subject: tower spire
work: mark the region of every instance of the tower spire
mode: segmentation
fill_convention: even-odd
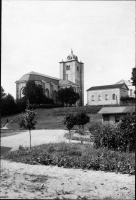
[[[73,50],[71,48],[71,54],[73,54]]]

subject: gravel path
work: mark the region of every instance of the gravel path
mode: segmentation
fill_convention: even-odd
[[[117,199],[135,199],[135,177],[127,175],[111,173],[107,173],[100,171],[87,170],[75,169],[67,169],[55,166],[30,165],[2,160],[1,165],[1,179],[0,186],[1,190],[0,194],[1,198],[12,199],[36,199],[34,198],[41,199],[52,199],[57,198],[64,199],[62,198],[71,199],[76,199],[80,197],[85,197],[88,199],[101,199],[105,197],[111,197]]]
[[[1,168],[0,195],[0,199],[52,199],[56,198],[63,199],[76,199],[81,197],[85,197],[88,199],[101,199],[105,197],[111,197],[115,199],[135,199],[135,176],[124,175],[122,174],[110,173],[99,171],[88,170],[74,169],[68,169],[62,168],[55,166],[31,165],[20,163],[13,162],[1,159]],[[32,146],[42,144],[42,143],[66,141],[64,138],[64,133],[68,131],[65,130],[32,130]],[[29,132],[22,132],[21,134],[15,135],[10,136],[1,138],[1,146],[11,147],[16,150],[20,145],[29,146]]]

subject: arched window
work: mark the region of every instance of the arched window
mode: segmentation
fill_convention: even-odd
[[[130,89],[130,96],[134,95],[132,93],[132,89]]]
[[[94,100],[94,96],[93,94],[91,98],[92,100],[93,102]]]
[[[101,95],[98,95],[98,101],[101,101]]]
[[[113,101],[114,100],[115,100],[116,95],[114,93],[112,96]]]
[[[108,100],[108,94],[105,95],[105,100]]]
[[[23,86],[20,90],[20,98],[24,97],[23,93],[22,93],[24,88]]]
[[[46,97],[50,98],[49,97],[49,90],[47,89],[46,88],[45,93]]]

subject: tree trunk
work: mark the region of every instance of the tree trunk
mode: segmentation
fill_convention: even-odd
[[[30,140],[30,151],[31,149],[31,130],[29,130]]]
[[[71,142],[71,131],[69,129],[69,142]]]

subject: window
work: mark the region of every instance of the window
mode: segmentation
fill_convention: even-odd
[[[49,97],[49,90],[47,89],[46,88],[45,93],[46,97],[50,98]]]
[[[70,70],[70,65],[67,65],[66,68],[66,70]]]
[[[117,95],[113,94],[112,97],[113,100],[115,100],[115,96]]]
[[[94,100],[94,96],[93,94],[91,99],[92,99],[93,102]]]
[[[130,89],[130,96],[132,96],[132,89]]]
[[[105,100],[108,100],[108,94],[105,95]]]
[[[104,115],[103,117],[103,121],[109,121],[109,115]]]
[[[77,71],[79,71],[79,66],[77,66]]]
[[[116,123],[120,121],[120,118],[117,114],[115,117],[115,121]]]
[[[98,101],[101,101],[101,96],[99,94],[98,99]]]

